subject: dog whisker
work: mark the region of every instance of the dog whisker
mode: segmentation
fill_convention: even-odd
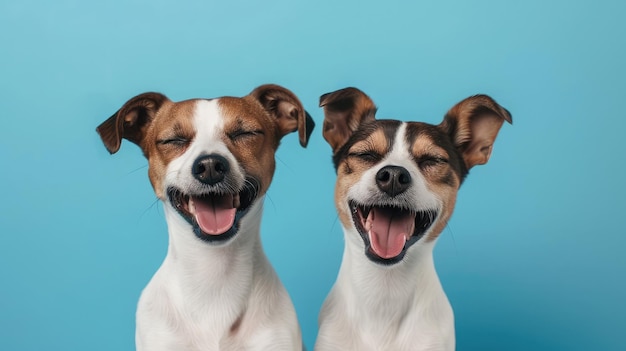
[[[155,207],[155,204],[158,208],[160,201],[160,199],[159,198],[155,198],[155,200],[144,210],[140,216],[141,217],[145,216],[148,212],[150,210]]]
[[[143,169],[148,168],[148,164],[146,164],[144,165],[139,167],[128,172],[127,175],[130,174],[131,174]]]

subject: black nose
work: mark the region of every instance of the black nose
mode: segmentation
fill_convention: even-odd
[[[405,168],[397,166],[387,166],[380,169],[376,175],[376,183],[380,190],[393,197],[402,193],[408,189],[411,184],[411,177],[409,172]]]
[[[192,167],[192,175],[201,182],[209,185],[213,185],[223,181],[229,170],[229,162],[222,156],[213,154],[202,156],[196,159]]]

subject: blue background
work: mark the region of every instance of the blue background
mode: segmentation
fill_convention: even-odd
[[[229,95],[243,96],[262,83],[278,83],[296,92],[318,124],[307,150],[300,148],[294,134],[285,138],[277,155],[277,172],[266,203],[262,235],[266,251],[295,302],[307,346],[311,349],[316,335],[318,311],[336,276],[344,244],[332,197],[334,178],[329,147],[321,137],[322,111],[316,106],[320,94],[354,85],[371,95],[379,107],[379,116],[438,123],[447,109],[466,96],[487,92],[513,113],[514,125],[503,126],[489,164],[474,169],[460,191],[455,216],[437,244],[435,258],[440,278],[456,312],[458,350],[625,350],[626,314],[625,157],[626,5],[623,1],[301,1],[68,1],[2,0],[0,4],[0,350],[131,350],[134,346],[134,314],[138,295],[160,264],[166,252],[167,236],[161,203],[157,202],[147,179],[147,163],[137,147],[125,141],[119,153],[110,157],[93,129],[132,96],[147,91],[161,91],[174,100]]]

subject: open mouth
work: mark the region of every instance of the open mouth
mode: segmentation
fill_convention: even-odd
[[[241,219],[245,216],[256,197],[259,189],[258,182],[253,179],[247,179],[246,184],[242,190],[236,193],[221,193],[211,192],[195,195],[186,194],[177,188],[171,187],[167,191],[170,202],[173,206],[184,219],[192,225],[195,235],[202,240],[209,242],[223,242],[233,237],[238,231]]]
[[[404,257],[408,248],[421,238],[436,220],[438,214],[436,210],[416,211],[393,206],[361,205],[351,200],[349,204],[355,226],[365,244],[365,255],[374,262],[386,265],[391,265],[401,261]]]

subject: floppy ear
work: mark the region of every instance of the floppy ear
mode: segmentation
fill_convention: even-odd
[[[461,152],[468,170],[475,165],[481,165],[487,163],[490,157],[495,139],[504,121],[506,121],[512,124],[512,118],[510,113],[487,95],[474,95],[460,102],[450,109],[439,126],[449,135],[457,149]]]
[[[145,134],[147,127],[154,117],[156,113],[162,105],[169,98],[159,93],[149,92],[134,97],[128,101],[114,114],[104,122],[98,126],[96,130],[99,134],[106,148],[111,154],[115,153],[119,150],[122,138],[126,139],[140,146]]]
[[[301,146],[306,148],[310,136],[314,128],[315,124],[310,115],[305,111],[303,106],[295,94],[283,87],[271,84],[267,84],[258,87],[249,94],[257,99],[265,109],[275,118],[281,138],[285,135],[297,130]]]
[[[323,127],[323,137],[330,145],[334,153],[346,143],[353,132],[357,130],[359,125],[363,122],[375,119],[375,114],[377,109],[374,103],[367,95],[357,88],[350,87],[325,94],[321,96],[319,106],[324,108],[324,113],[325,117]]]

